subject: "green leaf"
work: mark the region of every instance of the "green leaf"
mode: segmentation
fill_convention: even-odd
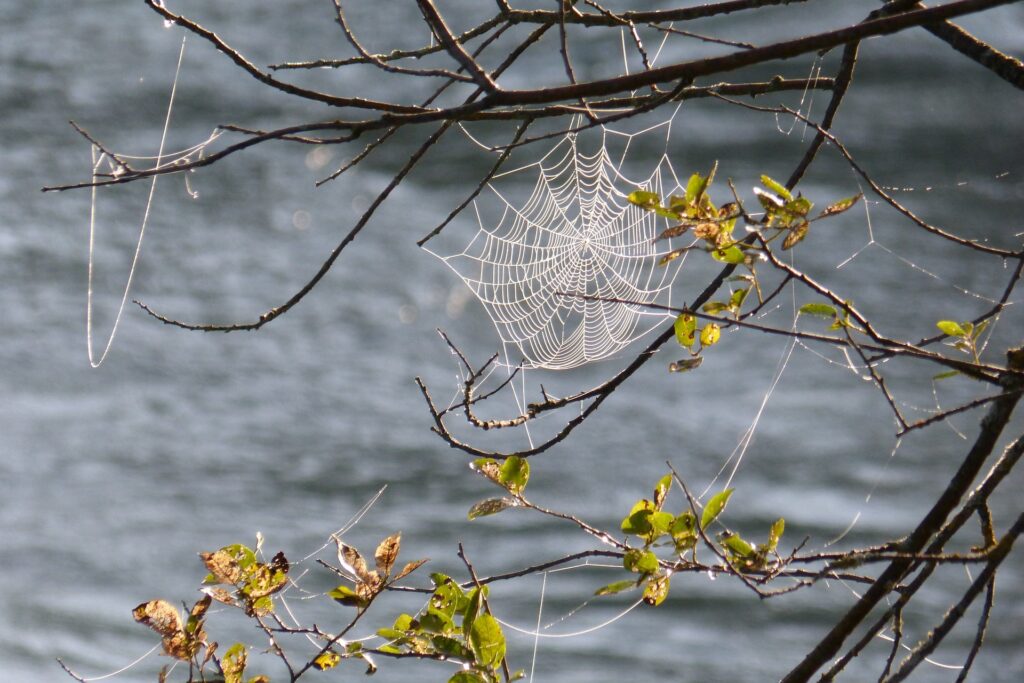
[[[398,630],[391,628],[381,628],[376,631],[376,635],[389,641],[401,641],[407,638],[407,634],[403,631]]]
[[[834,318],[838,316],[837,309],[833,306],[827,304],[815,303],[810,303],[802,305],[798,312],[802,314],[812,315],[817,317],[828,318]]]
[[[813,207],[813,203],[801,196],[792,199],[787,202],[784,208],[785,211],[795,216],[804,217],[808,214]]]
[[[693,173],[688,181],[685,192],[685,197],[687,205],[693,205],[697,203],[700,197],[707,188],[707,180],[699,173]]]
[[[639,190],[635,190],[628,195],[627,200],[631,203],[646,209],[651,209],[660,204],[660,196],[656,193],[648,191]]]
[[[667,534],[671,525],[674,520],[674,516],[670,513],[659,511],[655,511],[650,515],[649,520],[651,531],[648,539],[652,541],[661,535]]]
[[[365,607],[368,602],[366,598],[359,595],[354,590],[343,584],[342,584],[327,593],[327,596],[345,606]]]
[[[669,577],[666,575],[652,577],[644,588],[643,599],[646,604],[653,606],[657,606],[663,603],[668,596],[670,584]]]
[[[470,659],[471,655],[467,648],[457,639],[453,637],[439,634],[432,637],[431,642],[436,652],[443,655],[460,659]]]
[[[696,318],[692,313],[684,312],[679,315],[674,324],[675,335],[677,340],[680,345],[686,348],[692,348],[695,342]]]
[[[463,613],[463,619],[462,626],[464,631],[471,629],[472,623],[481,612],[484,604],[484,600],[488,592],[486,586],[482,586],[474,589],[470,595]]]
[[[780,518],[773,523],[770,529],[768,542],[767,546],[769,551],[774,552],[777,548],[779,542],[784,532],[785,526],[785,522],[784,518]]]
[[[441,634],[447,632],[453,632],[455,628],[454,622],[449,615],[436,609],[428,608],[427,612],[419,618],[420,631],[428,633]]]
[[[950,378],[956,376],[960,374],[960,372],[956,370],[951,370],[946,372],[940,373],[931,378],[935,381],[939,381]]]
[[[668,206],[669,210],[679,213],[683,212],[687,205],[686,199],[677,195],[670,195],[668,202]]]
[[[493,667],[499,664],[504,658],[506,650],[505,638],[499,624],[495,618],[489,614],[483,612],[474,621],[470,631],[469,638],[472,649],[478,663],[488,667]]]
[[[389,644],[385,644],[376,648],[379,652],[397,655],[402,653],[402,649],[394,645]]]
[[[632,589],[637,587],[637,580],[628,580],[626,581],[618,581],[598,588],[595,592],[596,596],[610,595],[619,593],[623,591]]]
[[[471,520],[481,517],[495,514],[502,511],[507,508],[516,506],[516,500],[506,497],[482,500],[471,507],[467,514],[468,519]]]
[[[697,540],[696,527],[696,519],[691,511],[685,511],[676,517],[670,525],[669,532],[676,546],[677,552],[681,552],[693,548]]]
[[[966,337],[970,334],[958,323],[951,320],[943,320],[936,323],[937,328],[945,334],[954,337]]]
[[[675,212],[664,208],[660,206],[654,206],[651,210],[657,215],[664,218],[671,220],[677,221],[681,219],[681,215]]]
[[[620,527],[623,532],[636,535],[645,535],[650,533],[652,529],[651,522],[651,517],[655,511],[653,503],[648,500],[644,499],[637,502],[633,507],[630,512],[623,520]]]
[[[659,569],[659,565],[657,557],[653,552],[636,549],[631,549],[625,553],[623,561],[624,568],[629,571],[642,574],[655,574]]]
[[[734,490],[733,488],[726,489],[712,497],[704,508],[701,519],[701,528],[706,529],[724,510]]]
[[[738,289],[733,291],[730,297],[729,307],[738,311],[744,301],[750,290],[749,289]]]
[[[755,548],[737,534],[730,532],[724,532],[720,537],[720,542],[734,554],[739,557],[748,557],[754,554]]]
[[[981,322],[975,327],[971,333],[972,338],[976,341],[989,325],[992,319],[988,319]]]
[[[530,465],[526,459],[516,456],[511,456],[505,460],[500,469],[499,481],[514,494],[520,494],[525,488],[529,479],[530,473]]]
[[[450,678],[449,678],[447,683],[487,683],[485,679],[475,672],[469,671],[459,671]]]
[[[780,197],[788,201],[793,199],[791,192],[785,186],[766,175],[762,175],[760,178],[762,184]]]
[[[719,262],[736,265],[744,263],[746,257],[741,249],[734,244],[724,249],[715,249],[710,252],[712,257]]]
[[[854,206],[858,200],[863,196],[860,192],[857,195],[837,201],[825,209],[818,217],[822,218],[835,215],[844,212]]]
[[[407,631],[413,629],[413,619],[410,614],[402,613],[396,619],[392,628],[398,631]]]
[[[715,344],[719,341],[721,335],[720,326],[716,323],[711,322],[705,325],[702,330],[700,336],[701,346],[711,346]]]
[[[272,613],[274,610],[272,597],[268,596],[257,598],[252,604],[252,610],[255,614],[260,616]]]

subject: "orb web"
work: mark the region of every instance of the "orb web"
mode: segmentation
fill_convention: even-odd
[[[639,132],[628,134],[601,127],[593,152],[584,151],[579,134],[568,133],[536,162],[493,176],[487,193],[473,203],[479,229],[462,251],[441,258],[466,284],[482,304],[504,344],[516,346],[522,353],[524,367],[558,370],[573,368],[612,356],[665,320],[665,312],[650,309],[649,304],[671,305],[671,286],[683,259],[659,266],[659,259],[673,249],[670,240],[655,241],[668,222],[628,201],[628,193],[638,189],[666,196],[683,192],[666,154],[672,119]],[[630,178],[625,170],[634,137],[656,131],[664,135],[665,148],[650,174],[639,178]],[[502,189],[505,183],[522,183],[524,174],[535,174],[529,196],[517,201]],[[483,208],[496,217],[488,221]]]

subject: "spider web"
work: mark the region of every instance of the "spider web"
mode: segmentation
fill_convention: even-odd
[[[672,250],[671,240],[654,241],[667,224],[662,218],[627,201],[629,192],[638,189],[666,196],[684,191],[666,155],[674,115],[668,120],[635,133],[626,133],[602,126],[593,152],[585,149],[577,133],[566,135],[537,161],[496,175],[487,186],[501,216],[492,222],[485,219],[480,200],[473,202],[479,229],[464,249],[448,256],[433,253],[451,268],[481,302],[507,350],[512,345],[522,352],[525,367],[563,371],[612,356],[659,325],[667,314],[649,309],[648,304],[671,305],[671,286],[684,259],[659,267],[659,258]],[[664,135],[664,150],[650,174],[631,178],[626,169],[633,139],[643,134]],[[536,175],[531,194],[518,202],[502,187],[531,172]]]

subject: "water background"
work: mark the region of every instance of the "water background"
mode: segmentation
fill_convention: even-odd
[[[114,670],[151,648],[156,638],[131,620],[130,608],[153,597],[192,602],[203,570],[194,553],[265,536],[267,549],[297,559],[316,549],[385,484],[387,492],[346,539],[369,552],[385,534],[403,531],[403,559],[430,557],[433,571],[462,572],[455,554],[458,540],[484,576],[593,546],[570,526],[516,510],[469,524],[464,511],[494,490],[466,470],[466,458],[437,439],[412,377],[422,376],[442,403],[454,393],[458,366],[433,330],[444,326],[477,363],[499,349],[493,327],[449,270],[414,245],[469,192],[491,161],[462,136],[453,135],[403,184],[316,290],[289,314],[255,334],[207,335],[167,328],[129,307],[108,362],[93,371],[84,354],[88,193],[41,194],[42,185],[87,179],[89,147],[65,122],[72,118],[120,152],[154,154],[182,36],[138,2],[1,2],[0,57],[0,500],[0,681],[61,681],[58,656],[88,677]],[[360,147],[336,148],[328,160],[306,156],[310,148],[273,143],[239,155],[191,177],[200,198],[189,199],[180,180],[161,179],[132,295],[171,315],[197,321],[249,320],[283,301],[304,283],[417,143],[411,133],[340,180],[315,191],[312,184]],[[844,544],[880,542],[913,527],[970,444],[976,413],[939,427],[895,443],[892,419],[877,390],[836,363],[840,356],[797,347],[768,401],[737,477],[728,522],[757,536],[779,515],[787,518],[786,549],[806,535],[817,549],[858,519]],[[966,236],[1018,248],[1023,191],[1021,95],[921,30],[864,44],[856,82],[836,125],[840,137],[883,184],[917,188],[898,196],[925,218]],[[707,487],[756,417],[788,348],[782,338],[728,333],[697,374],[666,373],[673,350],[650,362],[568,440],[534,462],[533,499],[611,529],[672,462],[695,489]],[[676,576],[670,600],[658,610],[642,609],[584,637],[540,640],[535,681],[774,681],[817,641],[857,589],[837,582],[766,603],[733,582]],[[975,317],[999,295],[1010,273],[998,259],[967,256],[873,203],[869,220],[861,209],[837,219],[795,252],[796,264],[851,297],[889,334],[914,339],[931,334],[936,319]],[[773,118],[702,100],[682,108],[670,154],[680,174],[705,169],[715,160],[744,192],[762,172],[784,179],[800,156],[802,131],[783,134]],[[189,40],[168,148],[203,140],[218,122],[270,127],[324,117],[326,109],[267,92],[200,41]],[[208,23],[257,63],[347,54],[326,2],[172,3]],[[101,194],[96,254],[97,346],[102,349],[125,279],[147,189],[141,186]],[[996,614],[973,680],[1016,681],[1023,668],[1024,586],[1019,555],[1001,573]],[[629,607],[629,597],[602,599],[561,620],[619,571],[583,569],[549,575],[541,620],[553,634],[587,630]],[[862,18],[876,3],[811,2],[800,25],[771,21],[787,11],[717,19],[692,28],[757,42]],[[932,366],[891,363],[886,370],[908,410],[949,406],[984,391],[963,379],[932,386]],[[422,41],[412,3],[374,3],[355,12],[370,48],[412,47]],[[537,623],[541,577],[494,586],[500,617],[529,630]],[[968,579],[956,569],[943,572],[907,618],[908,638],[920,638]],[[859,192],[857,180],[833,154],[824,153],[800,187],[820,203]],[[1010,53],[1024,53],[1024,9],[1016,5],[962,23]],[[368,72],[347,82],[331,71],[283,76],[343,93],[394,98],[393,84]],[[622,66],[582,31],[571,44],[583,79]],[[506,88],[565,77],[549,50],[528,55]],[[551,392],[593,385],[615,372],[625,356],[563,376],[539,378]],[[447,668],[383,661],[378,681],[446,680]],[[677,281],[677,301],[692,299],[715,269],[692,260]],[[994,331],[989,358],[1020,340],[1021,316],[1011,307]],[[972,615],[935,658],[959,664],[972,638]],[[491,11],[484,3],[440,3],[458,26]],[[531,669],[533,638],[510,634],[512,666]],[[390,598],[367,625],[366,633],[419,604]],[[808,58],[749,75],[804,77],[812,66]],[[477,229],[469,213],[440,243],[454,249]],[[162,661],[154,656],[120,677],[122,681],[153,680]],[[332,587],[330,576],[310,562],[304,584],[312,593]],[[340,608],[295,601],[327,629]],[[1019,496],[995,500],[1000,524],[1019,512]],[[673,60],[725,51],[682,42]],[[913,680],[947,681],[956,673],[924,665]],[[789,298],[767,322],[788,327],[794,306]],[[263,640],[223,616],[226,630],[257,645]],[[538,435],[559,427],[554,416],[537,425]],[[878,661],[887,644],[880,642],[863,659]],[[499,141],[509,130],[478,129]],[[1003,488],[1020,491],[1018,472]]]

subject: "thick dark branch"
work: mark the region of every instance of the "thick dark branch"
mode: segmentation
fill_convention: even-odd
[[[988,413],[982,421],[980,433],[946,488],[923,519],[900,546],[901,552],[918,553],[941,528],[983,466],[1007,423],[1020,396],[1021,380],[1011,376],[1004,379],[1005,387],[1010,393],[993,402]],[[877,580],[796,667],[783,679],[783,683],[805,682],[822,666],[834,657],[846,639],[905,575],[914,564],[914,560],[896,559],[884,570]],[[1018,366],[1011,357],[1010,366]]]
[[[906,678],[927,656],[933,652],[959,621],[981,591],[990,585],[1000,564],[1009,554],[1016,540],[1024,531],[1024,513],[1022,513],[990,554],[990,559],[962,597],[947,613],[942,620],[914,650],[893,675],[882,682],[885,683],[898,683]]]
[[[801,3],[809,0],[729,0],[724,2],[706,4],[694,7],[651,11],[630,11],[613,14],[608,12],[590,13],[576,13],[568,16],[565,21],[586,26],[619,26],[623,21],[637,23],[673,22],[686,21],[728,14],[740,11],[775,5]],[[550,24],[557,24],[560,18],[558,11],[544,10],[523,10],[513,9],[506,15],[511,21]]]
[[[998,50],[953,23],[947,21],[939,23],[923,25],[924,29],[949,44],[952,48],[976,62],[1017,88],[1024,89],[1024,65],[1021,61]],[[924,3],[917,2],[912,5],[919,8],[925,7]]]
[[[666,66],[623,76],[573,85],[532,90],[507,90],[497,93],[490,98],[494,104],[541,104],[584,97],[598,97],[625,91],[637,90],[646,86],[723,73],[769,61],[786,59],[871,37],[891,34],[924,24],[973,13],[1018,1],[1014,0],[960,0],[937,7],[916,10],[868,21],[852,26],[726,55]]]
[[[176,174],[211,165],[224,158],[257,144],[273,140],[297,141],[306,144],[343,144],[354,140],[365,132],[383,129],[391,131],[405,125],[446,119],[446,113],[452,121],[500,121],[509,120],[532,121],[539,118],[559,117],[581,113],[578,107],[567,105],[555,105],[539,109],[511,108],[478,112],[464,104],[459,115],[453,109],[429,111],[426,115],[400,119],[386,118],[355,121],[322,121],[295,125],[269,131],[225,125],[220,128],[253,136],[195,161],[142,170],[136,170],[108,180],[77,183],[41,188],[45,193],[128,183],[158,175]],[[785,79],[777,77],[769,81],[745,83],[723,83],[700,87],[686,87],[672,93],[607,99],[587,104],[590,110],[628,111],[598,120],[598,125],[647,111],[665,102],[724,95],[756,97],[768,93],[808,89],[831,89],[834,82],[832,78],[804,79]],[[346,130],[351,132],[343,137],[313,139],[299,134],[327,130]],[[517,57],[525,48],[534,43],[547,28],[542,26],[511,54],[510,58]],[[521,146],[571,131],[565,131],[513,143],[512,147]],[[490,151],[504,151],[505,146]]]

